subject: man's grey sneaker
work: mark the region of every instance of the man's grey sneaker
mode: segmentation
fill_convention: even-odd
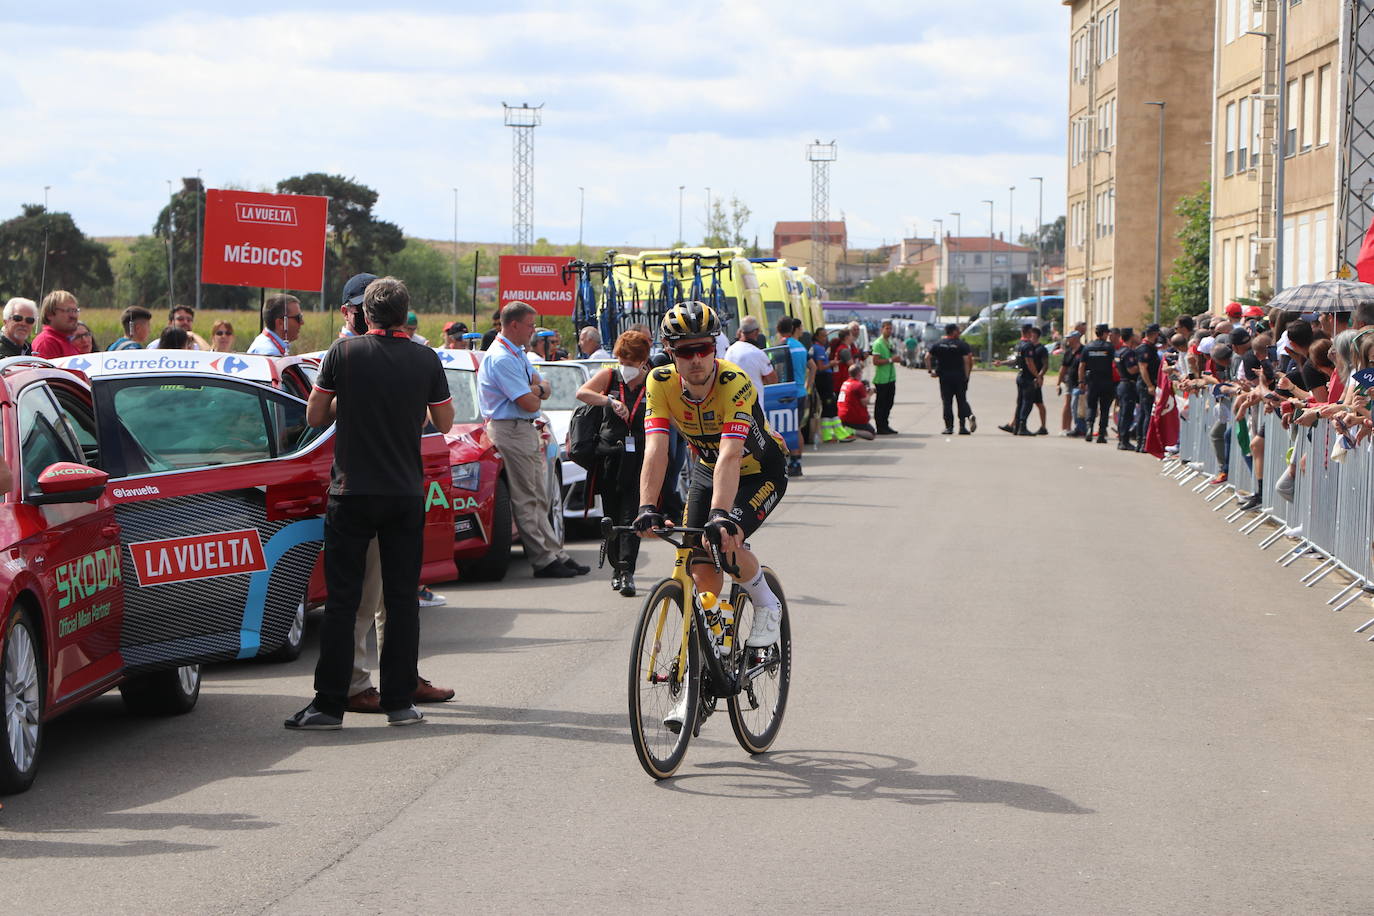
[[[412,704],[411,706],[402,709],[392,710],[387,712],[388,725],[401,726],[417,724],[423,721],[423,714],[418,711]]]
[[[317,710],[312,703],[284,721],[284,728],[298,730],[338,730],[342,728],[342,717],[328,714]]]

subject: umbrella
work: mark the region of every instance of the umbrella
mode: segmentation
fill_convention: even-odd
[[[1268,302],[1268,306],[1290,311],[1309,313],[1350,312],[1363,302],[1374,302],[1374,285],[1351,280],[1332,279],[1290,287],[1274,295]]]

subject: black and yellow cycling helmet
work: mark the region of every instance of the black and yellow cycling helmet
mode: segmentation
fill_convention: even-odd
[[[688,301],[675,306],[664,315],[660,328],[660,335],[663,341],[670,344],[679,340],[704,337],[715,337],[720,331],[721,326],[718,314],[713,308],[699,301]]]

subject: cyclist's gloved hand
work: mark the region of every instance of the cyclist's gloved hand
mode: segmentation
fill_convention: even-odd
[[[741,530],[739,526],[726,510],[717,508],[711,510],[705,528],[708,537],[716,544],[720,544],[722,534],[736,536],[740,534]]]
[[[665,527],[665,518],[656,506],[650,504],[639,507],[638,513],[632,524],[635,531],[643,533],[651,531],[652,529]]]

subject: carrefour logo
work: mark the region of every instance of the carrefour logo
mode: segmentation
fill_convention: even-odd
[[[67,364],[68,368],[74,369],[80,371],[84,371],[91,367],[92,363],[83,357],[79,357],[79,358],[71,360]]]
[[[230,356],[220,358],[213,361],[209,364],[211,368],[228,374],[233,374],[242,372],[248,369],[250,364],[246,361],[236,356]]]

